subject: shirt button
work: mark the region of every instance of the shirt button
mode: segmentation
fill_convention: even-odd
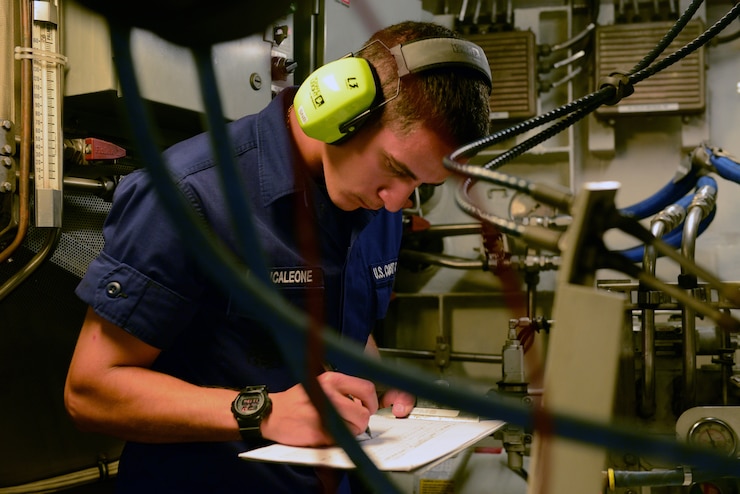
[[[106,286],[105,290],[108,297],[112,298],[116,298],[121,292],[121,286],[119,282],[115,281],[113,282],[109,282]]]

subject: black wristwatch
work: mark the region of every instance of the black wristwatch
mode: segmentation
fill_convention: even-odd
[[[249,441],[262,438],[260,428],[261,421],[270,414],[272,407],[272,403],[268,394],[267,386],[263,385],[249,386],[242,389],[232,404],[232,412],[239,426],[240,433],[245,441]]]

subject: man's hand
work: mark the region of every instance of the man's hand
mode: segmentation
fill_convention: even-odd
[[[261,426],[262,436],[282,444],[298,446],[324,446],[335,442],[323,425],[321,416],[310,400],[302,385],[296,385],[283,392],[269,394],[273,404],[271,414],[264,420]],[[370,416],[378,410],[378,401],[373,383],[367,380],[335,372],[324,372],[316,378],[322,389],[344,420],[351,432],[355,435],[362,433],[368,427]]]
[[[409,415],[415,404],[415,396],[407,392],[395,389],[389,389],[381,394],[381,407],[384,408],[392,406],[392,412],[395,417],[400,418],[404,418]],[[370,335],[365,346],[365,353],[376,357],[380,358],[379,350],[375,341],[372,335]]]
[[[390,389],[381,395],[381,407],[383,408],[392,406],[392,412],[395,417],[400,418],[404,418],[408,416],[412,410],[415,404],[415,396],[405,391],[394,389]]]

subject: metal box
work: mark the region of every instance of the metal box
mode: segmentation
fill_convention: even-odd
[[[535,54],[536,45],[534,32],[528,31],[512,31],[484,34],[470,35],[465,37],[480,46],[485,52],[491,67],[492,77],[492,94],[490,99],[491,111],[491,120],[503,121],[508,120],[524,119],[532,117],[537,114],[537,99],[536,72],[537,62]]]
[[[683,114],[704,112],[705,106],[705,68],[704,51],[700,48],[674,64],[635,85],[635,92],[614,106],[602,106],[595,112],[597,116],[606,117],[646,114]],[[596,88],[603,78],[616,71],[627,73],[652,50],[673,26],[673,22],[654,22],[650,23],[609,25],[597,27],[596,42]],[[702,22],[698,20],[690,21],[660,56],[658,60],[662,59],[688,43],[702,33],[704,29]]]

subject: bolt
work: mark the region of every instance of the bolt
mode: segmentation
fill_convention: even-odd
[[[9,182],[4,182],[2,185],[2,189],[6,192],[10,192],[12,189],[12,184]]]
[[[0,149],[1,150],[0,153],[4,155],[10,155],[12,152],[12,147],[8,144],[4,144]]]
[[[7,130],[11,130],[12,126],[12,122],[9,120],[3,120],[1,124],[4,129]]]
[[[262,85],[262,81],[261,76],[257,73],[252,73],[250,77],[250,83],[251,87],[255,90],[257,90],[261,89]]]
[[[0,159],[0,162],[7,168],[11,168],[13,163],[12,159],[9,157],[5,156]]]

